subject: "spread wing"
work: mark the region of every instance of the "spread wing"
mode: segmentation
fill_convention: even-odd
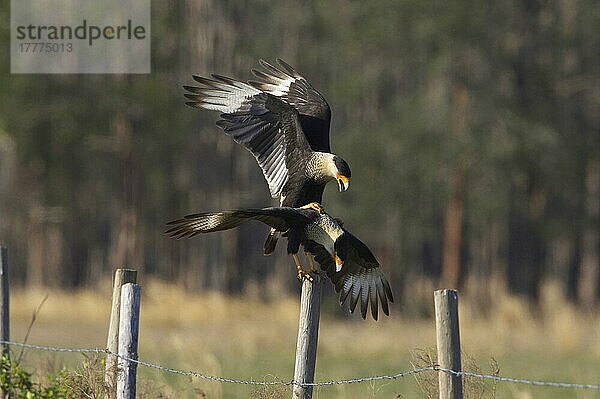
[[[275,96],[294,107],[299,112],[301,124],[309,144],[314,151],[330,152],[329,132],[331,116],[331,110],[326,100],[305,78],[300,75],[288,64],[281,59],[277,59],[278,67],[263,60],[258,60],[264,70],[252,69],[253,74],[259,79],[248,83],[255,88]]]
[[[192,237],[199,234],[227,230],[237,227],[250,220],[257,220],[279,231],[286,231],[292,226],[305,224],[310,222],[309,216],[297,209],[284,207],[274,208],[236,210],[217,212],[200,213],[188,215],[181,219],[166,223],[171,226],[165,233],[174,238]]]
[[[271,195],[275,198],[280,196],[291,174],[298,173],[304,174],[306,154],[311,149],[300,124],[298,112],[290,105],[245,83],[217,75],[212,75],[213,79],[194,76],[200,87],[184,86],[189,92],[184,95],[190,100],[186,104],[192,107],[220,111],[222,117],[217,123],[234,141],[242,145],[254,155],[267,181]]]
[[[323,246],[312,242],[304,247],[314,255],[316,260],[321,266],[333,283],[336,291],[340,293],[339,301],[342,306],[345,302],[349,302],[349,310],[353,313],[360,299],[361,315],[365,320],[369,303],[373,320],[378,320],[378,303],[380,303],[384,314],[389,315],[389,307],[388,302],[393,302],[393,295],[389,284],[382,272],[379,263],[367,246],[360,240],[344,229],[344,233],[348,235],[349,243],[348,254],[340,272],[336,272],[335,264],[331,256]]]

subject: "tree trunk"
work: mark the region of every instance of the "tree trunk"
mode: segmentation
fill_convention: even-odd
[[[442,278],[444,287],[458,289],[460,284],[461,276],[461,251],[463,240],[463,224],[464,202],[463,198],[464,192],[464,176],[463,172],[459,172],[455,178],[459,181],[454,184],[454,192],[445,210],[444,237],[443,259],[442,261],[443,269]]]
[[[463,227],[464,201],[466,186],[466,171],[465,160],[459,155],[454,164],[450,181],[450,191],[451,195],[445,210],[444,221],[444,240],[442,260],[442,278],[443,286],[447,288],[460,288],[461,278],[461,250],[463,242]],[[457,85],[453,93],[453,119],[452,138],[457,141],[466,134],[468,123],[469,94],[465,86]]]
[[[138,221],[139,217],[137,206],[140,194],[138,166],[134,159],[133,127],[130,118],[121,112],[115,117],[114,130],[120,150],[119,154],[121,167],[122,195],[117,211],[119,215],[119,222],[113,235],[113,242],[109,257],[110,267],[119,267],[138,268],[143,265],[143,244]]]
[[[579,300],[579,284],[581,276],[581,246],[582,240],[580,231],[576,231],[575,236],[572,240],[570,258],[567,270],[566,291],[566,298],[572,303],[576,304]]]
[[[538,301],[539,297],[545,250],[541,232],[543,215],[545,207],[545,196],[541,189],[536,188],[530,176],[523,193],[522,188],[513,186],[513,190],[509,215],[508,238],[507,281],[509,290],[516,294],[523,295],[534,302]]]
[[[598,230],[598,226],[600,218],[600,162],[590,162],[586,171],[585,188],[585,220],[583,232],[581,239],[581,260],[579,286],[579,301],[584,307],[589,308],[593,306],[598,300],[599,289],[600,267],[599,257],[600,235]]]

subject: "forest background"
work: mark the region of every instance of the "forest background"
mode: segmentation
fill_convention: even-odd
[[[267,229],[260,224],[186,241],[174,241],[164,236],[165,222],[191,212],[274,205],[254,158],[214,126],[218,114],[185,107],[182,85],[192,83],[191,75],[217,73],[246,80],[259,59],[284,58],[326,96],[333,110],[332,149],[348,161],[354,173],[349,191],[340,195],[332,185],[325,193],[324,205],[372,248],[390,279],[401,311],[415,312],[413,297],[441,285],[465,289],[485,310],[495,281],[535,306],[544,280],[557,280],[564,297],[585,310],[596,306],[600,292],[600,3],[588,0],[570,1],[423,2],[417,1],[355,2],[247,2],[210,0],[195,2],[152,2],[152,74],[142,75],[10,75],[7,62],[0,64],[0,241],[10,249],[12,276],[17,285],[71,288],[89,287],[110,276],[115,267],[128,266],[194,291],[212,290],[235,295],[258,295],[265,300],[298,290],[292,263],[281,245],[275,257],[266,258],[260,253]],[[0,12],[3,27],[10,26],[9,2],[3,2]],[[9,31],[3,28],[1,52],[9,60]]]

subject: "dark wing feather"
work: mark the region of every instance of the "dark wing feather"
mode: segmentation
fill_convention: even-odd
[[[288,178],[288,174],[285,159],[285,136],[277,119],[273,117],[264,105],[267,95],[247,84],[230,78],[214,74],[212,79],[197,76],[193,77],[201,86],[183,86],[189,92],[184,95],[191,101],[185,103],[192,107],[218,111],[222,113],[221,118],[217,123],[234,141],[243,146],[253,154],[262,170],[269,187],[270,192],[273,197],[279,196]]]
[[[285,138],[285,161],[290,175],[297,171],[301,171],[303,175],[306,168],[306,162],[312,151],[299,122],[299,116],[297,110],[272,95],[264,94],[264,106],[270,113],[270,117],[276,120],[284,134]]]
[[[213,75],[213,79],[194,76],[200,87],[183,86],[189,93],[185,96],[192,101],[186,104],[195,107],[221,111],[221,119],[217,123],[234,141],[242,145],[254,155],[268,183],[270,192],[273,198],[286,194],[285,185],[292,176],[294,181],[301,180],[294,185],[302,184],[305,177],[307,154],[311,149],[300,124],[298,112],[290,105],[274,96],[263,92],[247,84],[219,75]]]
[[[277,58],[278,67],[263,60],[259,61],[264,71],[253,69],[253,74],[260,80],[247,82],[252,86],[262,91],[278,97],[295,108],[299,112],[301,124],[309,144],[314,151],[330,152],[329,133],[331,110],[325,98],[304,78],[300,75],[288,64]]]
[[[242,210],[234,210],[218,212],[200,213],[188,215],[181,219],[169,222],[167,224],[174,227],[169,228],[165,233],[174,238],[192,237],[198,234],[227,230],[237,227],[250,220],[257,220],[279,231],[286,231],[292,227],[309,223],[310,219],[304,211],[292,208],[280,207],[278,208],[248,209]]]
[[[281,191],[283,198],[282,206],[300,207],[312,202],[322,202],[322,197],[325,185],[324,183],[317,183],[307,178],[306,168],[308,159],[310,158],[312,151],[299,120],[298,111],[276,97],[271,95],[267,95],[265,106],[273,117],[279,119],[281,128],[285,135],[285,158],[288,174],[288,179]]]
[[[281,194],[283,198],[283,206],[299,207],[315,201],[320,202],[323,193],[324,185],[317,184],[308,179],[306,171],[308,158],[310,159],[312,151],[299,122],[298,112],[292,107],[274,96],[264,93],[265,99],[264,105],[269,111],[269,116],[277,120],[277,124],[284,134],[286,175],[287,179],[281,190]]]
[[[366,245],[351,233],[344,229],[344,233],[348,235],[349,245],[348,254],[340,272],[335,272],[335,264],[331,256],[324,247],[313,242],[305,243],[305,249],[314,255],[316,260],[321,266],[333,283],[335,289],[340,295],[340,306],[347,302],[350,312],[354,312],[359,301],[361,306],[361,316],[366,319],[369,302],[372,316],[374,320],[378,320],[378,308],[380,303],[384,314],[389,315],[389,302],[393,302],[393,295],[388,282],[382,272],[379,263]]]

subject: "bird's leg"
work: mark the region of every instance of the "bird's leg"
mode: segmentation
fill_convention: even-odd
[[[313,259],[310,253],[306,252],[305,251],[305,256],[306,256],[309,262],[310,266],[309,272],[315,272],[316,270]]]
[[[306,272],[302,267],[298,256],[297,253],[296,254],[292,254],[292,256],[296,265],[297,269],[297,276],[300,281],[304,279],[309,280],[307,281],[313,282],[314,280],[315,279],[311,276],[310,272]]]
[[[309,252],[305,252],[305,254],[308,260],[310,265],[310,269],[309,272],[313,274],[320,275],[318,276],[324,277],[325,275],[323,271],[320,267],[316,266],[315,265],[314,260],[314,256]]]

